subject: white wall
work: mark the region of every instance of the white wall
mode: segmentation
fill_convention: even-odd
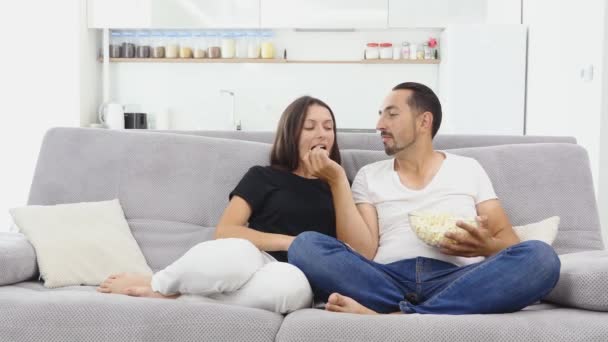
[[[235,102],[236,117],[241,120],[243,130],[274,130],[279,117],[286,105],[296,97],[307,94],[318,97],[327,102],[336,114],[339,128],[374,128],[378,109],[384,97],[393,86],[404,81],[418,81],[436,89],[438,80],[438,65],[398,64],[379,65],[343,64],[238,64],[194,63],[112,63],[111,68],[112,89],[110,98],[124,104],[139,104],[143,111],[153,113],[168,107],[173,117],[174,129],[231,129],[230,122],[231,103],[229,96],[220,94],[220,89],[230,89],[236,93]],[[439,37],[439,31],[419,30],[392,32],[373,31],[363,32],[304,32],[280,31],[276,39],[278,50],[287,49],[289,58],[296,60],[362,60],[365,43],[369,41],[387,41],[397,43],[404,41],[423,42],[432,36]]]
[[[8,208],[25,205],[42,137],[47,129],[54,126],[79,126],[80,89],[79,68],[80,56],[79,45],[79,1],[75,0],[53,1],[0,1],[0,38],[4,48],[0,56],[0,89],[2,89],[2,123],[0,127],[0,147],[3,158],[2,175],[0,183],[0,231],[7,230],[9,223]]]

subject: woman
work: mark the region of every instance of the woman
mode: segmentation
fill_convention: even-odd
[[[341,160],[336,139],[335,117],[328,105],[316,98],[305,96],[297,99],[286,108],[280,119],[270,158],[270,166],[253,166],[230,194],[230,201],[218,223],[214,240],[201,243],[195,246],[175,262],[152,276],[129,274],[112,275],[97,288],[99,292],[124,294],[143,297],[213,300],[285,313],[311,306],[313,295],[305,275],[294,266],[287,263],[287,251],[296,235],[306,231],[315,231],[335,237],[335,215],[330,187],[312,175],[303,161],[309,159],[310,155],[324,153],[339,164]]]

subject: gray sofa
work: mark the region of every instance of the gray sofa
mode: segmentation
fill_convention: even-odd
[[[485,167],[513,224],[527,224],[555,215],[561,216],[560,228],[554,247],[562,259],[562,278],[547,300],[516,313],[493,315],[403,315],[367,316],[332,313],[317,309],[303,309],[285,316],[260,310],[219,304],[129,297],[120,295],[103,295],[86,286],[47,289],[37,280],[34,250],[24,238],[16,234],[0,234],[0,277],[7,284],[12,279],[17,283],[0,286],[0,341],[373,341],[608,341],[608,274],[608,256],[604,250],[587,154],[571,137],[512,137],[438,136],[434,147],[475,158]],[[28,203],[42,205],[105,200],[119,198],[133,234],[152,270],[162,269],[196,244],[212,238],[214,226],[228,200],[227,195],[251,165],[267,164],[272,136],[271,132],[180,132],[116,131],[80,128],[54,128],[47,132],[41,148]],[[378,134],[340,133],[338,138],[342,148],[343,164],[351,179],[362,165],[388,157],[379,149]]]

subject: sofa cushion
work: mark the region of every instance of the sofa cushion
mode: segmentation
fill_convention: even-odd
[[[561,264],[560,278],[556,286],[553,290],[544,300],[567,306],[599,311],[608,311],[608,251],[590,251],[585,252],[566,254],[560,256]]]
[[[522,144],[444,150],[448,152],[477,159],[491,178],[495,191],[514,226],[524,225],[554,216],[560,216],[560,227],[553,246],[558,254],[570,253],[582,251],[604,249],[600,230],[599,219],[592,178],[586,151],[578,145],[566,143],[545,143],[541,144]],[[343,164],[351,181],[359,169],[366,164],[389,158],[384,152],[376,151],[345,150],[342,154]]]
[[[0,287],[0,310],[2,317],[0,324],[0,340],[7,341],[156,341],[273,341],[283,319],[281,315],[267,311],[214,303],[192,302],[163,299],[139,298],[119,295],[97,293],[94,287],[84,286],[48,289],[35,282],[27,282],[14,285]]]
[[[532,223],[526,225],[520,226],[514,226],[513,229],[520,240],[521,241],[534,240],[538,240],[544,242],[549,245],[552,245],[556,237],[559,227],[560,218],[558,216],[554,216],[538,222]]]
[[[47,287],[57,287],[73,285],[98,285],[110,275],[114,273],[127,272],[150,274],[151,272],[138,245],[132,235],[119,202],[116,198],[110,201],[53,205],[49,206],[29,206],[11,209],[10,212],[16,224],[34,246],[41,275]]]
[[[270,144],[144,131],[140,132],[77,128],[55,128],[48,131],[44,139],[33,180],[28,203],[34,205],[98,201],[119,198],[128,222],[140,222],[139,227],[132,227],[134,235],[151,267],[156,270],[163,268],[187,251],[192,245],[211,236],[204,227],[215,227],[228,202],[228,195],[252,165],[269,165]]]
[[[276,342],[317,341],[395,341],[438,342],[473,341],[513,342],[604,341],[608,333],[608,313],[588,311],[566,308],[559,308],[548,304],[532,305],[520,312],[503,314],[467,315],[442,315],[414,314],[380,315],[375,316],[328,312],[323,310],[313,309],[298,310],[286,317],[276,338]]]
[[[0,286],[20,282],[33,278],[38,272],[36,260],[36,255],[33,247],[23,234],[0,232]]]

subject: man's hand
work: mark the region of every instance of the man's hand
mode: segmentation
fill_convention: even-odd
[[[486,256],[490,256],[500,249],[497,242],[492,233],[488,228],[488,220],[487,216],[477,216],[478,227],[459,221],[455,224],[459,227],[467,231],[469,233],[453,233],[449,232],[445,234],[445,237],[456,242],[451,242],[443,240],[440,245],[440,251],[445,254],[450,255],[467,257]]]
[[[331,185],[340,181],[342,177],[345,177],[345,170],[337,163],[329,158],[329,152],[321,147],[316,147],[306,153],[302,161],[306,169],[314,176],[326,182]]]

